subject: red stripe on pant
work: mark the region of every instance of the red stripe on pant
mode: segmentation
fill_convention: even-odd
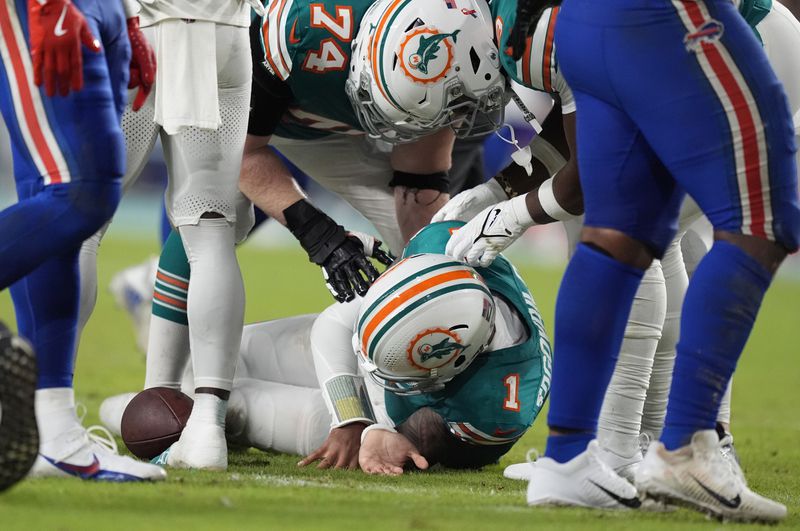
[[[63,181],[52,154],[46,142],[35,111],[29,82],[24,67],[21,53],[28,53],[27,45],[20,46],[13,29],[13,24],[7,3],[3,0],[0,3],[0,31],[8,49],[9,57],[16,81],[16,87],[10,87],[10,90],[17,89],[22,107],[22,116],[17,112],[17,120],[24,120],[27,128],[34,143],[34,148],[39,155],[44,164],[46,173],[50,176],[50,184],[57,184]],[[27,146],[29,150],[32,146]],[[7,69],[9,65],[5,65]]]
[[[756,127],[753,116],[758,113],[758,109],[753,110],[732,72],[725,62],[720,52],[712,43],[701,43],[703,52],[733,105],[736,119],[741,132],[743,144],[743,154],[748,195],[751,213],[751,231],[753,235],[766,238],[765,221],[764,191],[762,187],[760,157]],[[698,5],[694,2],[682,2],[693,24],[697,27],[701,26],[706,20]]]

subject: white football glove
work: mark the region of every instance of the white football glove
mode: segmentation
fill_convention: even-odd
[[[475,267],[488,267],[500,253],[524,233],[526,229],[535,224],[528,211],[524,195],[487,207],[465,225],[454,232],[447,244],[446,253]]]
[[[446,221],[457,220],[467,221],[471,219],[475,216],[482,210],[487,207],[508,199],[508,197],[502,187],[496,180],[492,178],[488,181],[471,189],[466,190],[458,194],[449,200],[431,219],[431,223]]]

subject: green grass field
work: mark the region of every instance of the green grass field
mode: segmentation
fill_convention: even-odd
[[[477,472],[454,473],[438,470],[395,478],[368,477],[361,473],[296,468],[297,457],[253,451],[232,453],[227,473],[170,471],[168,480],[162,484],[110,485],[69,480],[30,480],[0,496],[0,529],[93,529],[295,529],[318,528],[343,529],[518,529],[523,526],[549,529],[604,528],[629,529],[720,528],[720,523],[683,509],[671,514],[592,512],[583,510],[531,509],[525,505],[525,484],[501,478],[504,465],[523,459],[528,447],[544,448],[544,413],[535,426],[500,464]],[[751,487],[789,506],[790,515],[783,527],[800,527],[800,414],[798,410],[800,367],[796,337],[800,324],[800,283],[778,282],[769,293],[738,372],[734,389],[734,435]],[[97,309],[86,330],[80,350],[76,379],[77,398],[88,407],[87,423],[96,423],[99,402],[108,395],[138,389],[144,378],[144,358],[135,350],[132,332],[123,312],[115,307],[105,287],[113,273],[155,251],[155,247],[115,236],[104,242],[100,254],[101,291]],[[320,310],[330,299],[317,268],[307,262],[300,252],[258,250],[245,246],[239,253],[247,287],[247,321],[255,321]],[[521,267],[551,331],[553,306],[561,270]],[[0,315],[9,317],[13,313],[6,293],[0,299]]]

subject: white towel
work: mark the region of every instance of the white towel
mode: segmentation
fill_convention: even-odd
[[[167,134],[174,135],[186,128],[193,127],[216,130],[221,124],[218,96],[216,53],[216,23],[201,21],[187,22],[180,19],[168,19],[156,24],[157,54],[158,65],[155,90],[155,122],[161,125]]]

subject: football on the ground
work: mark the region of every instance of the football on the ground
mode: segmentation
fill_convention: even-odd
[[[136,395],[127,406],[123,414],[121,424],[121,435],[128,449],[136,456],[143,459],[151,459],[157,456],[178,440],[191,412],[194,400],[178,390],[162,387],[157,387],[144,390]]]

